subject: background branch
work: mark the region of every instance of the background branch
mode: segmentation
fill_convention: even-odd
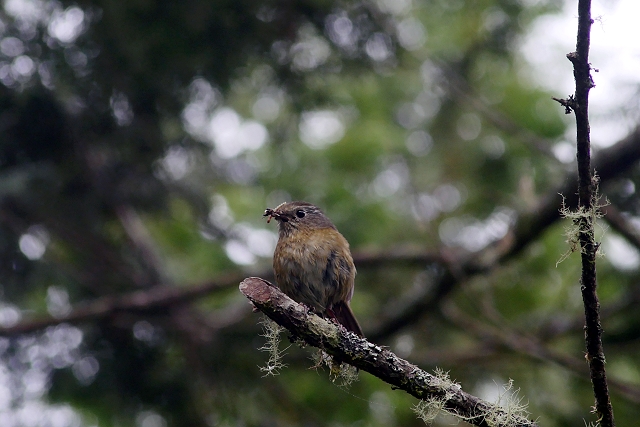
[[[537,335],[516,330],[504,324],[494,326],[466,314],[451,301],[441,305],[441,310],[444,316],[453,323],[457,325],[465,331],[477,336],[486,345],[502,346],[532,359],[548,363],[553,363],[580,377],[585,379],[586,368],[583,360],[553,349],[540,340]],[[621,395],[632,402],[640,404],[640,388],[622,381],[609,379],[611,386]]]
[[[500,241],[492,243],[474,254],[468,254],[465,258],[451,259],[446,264],[441,276],[435,279],[435,283],[420,297],[414,299],[400,310],[391,311],[381,315],[379,324],[371,331],[367,331],[367,336],[375,340],[381,340],[420,320],[424,314],[433,311],[441,300],[472,276],[490,271],[516,256],[532,242],[539,238],[543,231],[554,224],[560,219],[561,194],[565,196],[567,206],[574,207],[578,204],[577,196],[578,186],[574,179],[575,172],[571,171],[565,175],[564,184],[548,192],[533,209],[521,214],[512,228]],[[640,160],[640,128],[637,128],[626,137],[615,145],[600,151],[594,161],[595,168],[598,172],[601,185],[605,185],[631,168]]]
[[[230,274],[228,278],[220,278],[216,281],[206,283],[185,289],[163,286],[158,286],[148,290],[131,292],[127,294],[101,297],[79,306],[66,316],[56,317],[49,317],[25,321],[11,327],[0,328],[0,336],[11,336],[34,332],[55,325],[63,323],[78,324],[106,317],[125,312],[136,312],[147,313],[171,306],[178,306],[209,294],[215,291],[228,288],[230,280],[238,277]]]

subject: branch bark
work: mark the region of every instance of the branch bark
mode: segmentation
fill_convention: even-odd
[[[454,414],[472,424],[483,427],[537,427],[537,423],[515,414],[463,391],[458,384],[431,375],[397,356],[390,351],[367,341],[329,321],[322,319],[288,297],[264,279],[252,277],[240,282],[240,291],[260,310],[277,323],[290,331],[296,338],[304,340],[308,344],[321,349],[336,359],[354,366],[379,378],[396,388],[402,389],[413,396],[424,401],[437,402],[448,412]]]

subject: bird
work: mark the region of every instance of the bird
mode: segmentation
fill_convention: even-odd
[[[324,213],[317,207],[310,203],[302,201],[284,202],[274,209],[265,209],[263,216],[267,217],[267,223],[274,219],[278,222],[279,235],[273,258],[273,266],[277,287],[295,301],[304,305],[323,317],[333,319],[349,331],[361,337],[365,336],[350,307],[350,302],[353,296],[356,271],[348,242]]]

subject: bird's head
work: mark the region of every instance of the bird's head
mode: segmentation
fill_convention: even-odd
[[[307,230],[329,228],[336,228],[319,208],[310,203],[301,201],[284,202],[274,209],[267,208],[262,216],[268,217],[267,222],[274,218],[278,222],[280,234],[288,234],[295,230]]]

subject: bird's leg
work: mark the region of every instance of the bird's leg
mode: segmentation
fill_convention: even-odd
[[[342,330],[346,332],[349,332],[347,328],[339,322],[339,321],[332,308],[328,307],[325,312],[326,316],[330,321],[335,324]]]

